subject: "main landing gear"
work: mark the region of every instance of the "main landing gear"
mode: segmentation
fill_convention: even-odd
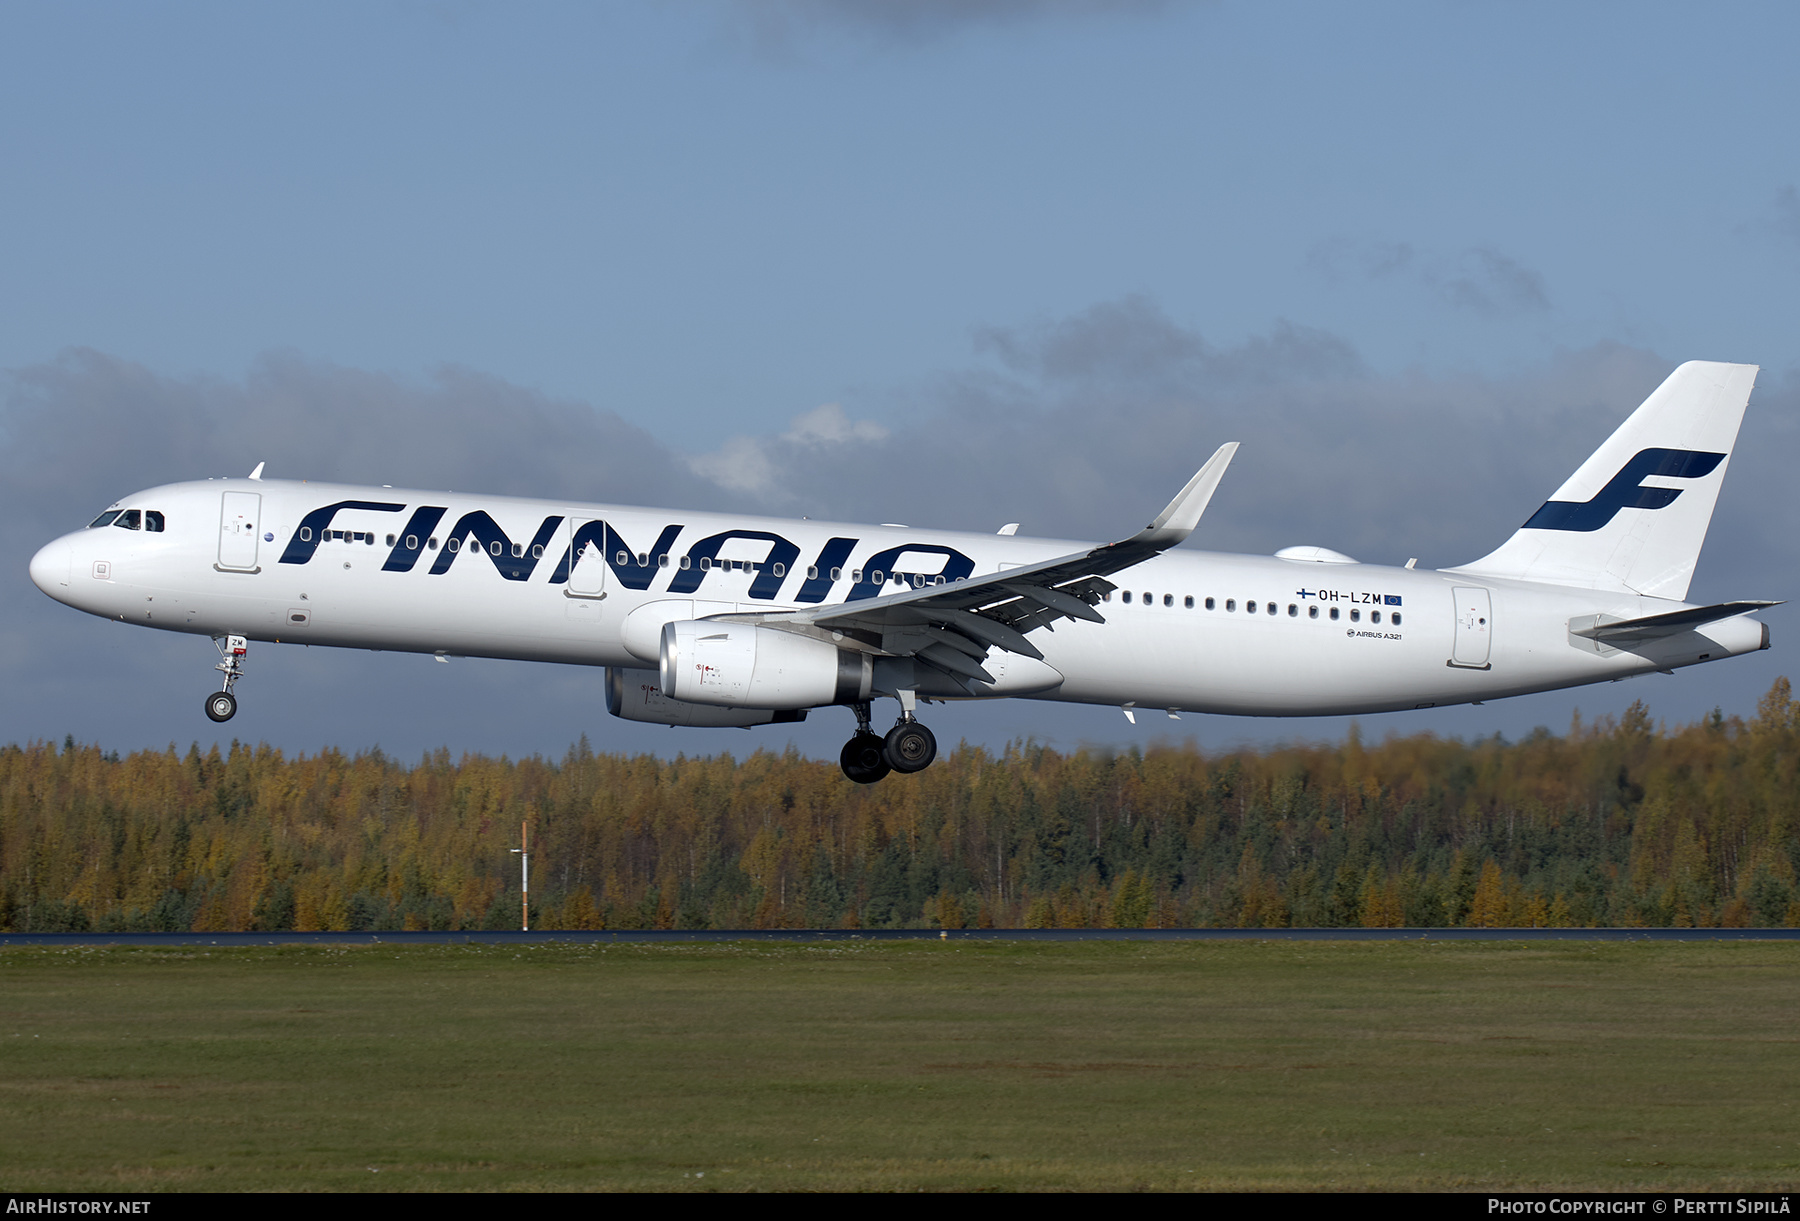
[[[213,639],[222,661],[214,667],[224,674],[222,690],[208,695],[205,704],[206,715],[217,724],[229,721],[237,712],[237,701],[231,689],[244,673],[242,659],[247,655],[247,639],[241,636],[229,636]]]
[[[903,716],[883,738],[872,731],[869,703],[864,702],[850,705],[857,719],[857,732],[845,745],[840,755],[840,765],[845,775],[855,783],[868,784],[878,782],[892,772],[910,774],[924,770],[934,761],[937,750],[935,737],[929,729],[914,719],[910,701],[903,701]]]

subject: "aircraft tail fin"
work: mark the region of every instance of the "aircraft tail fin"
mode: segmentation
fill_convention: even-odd
[[[1612,435],[1512,537],[1489,555],[1452,571],[1594,588],[1618,589],[1648,596],[1685,600],[1758,367],[1714,362],[1688,362],[1678,367]]]

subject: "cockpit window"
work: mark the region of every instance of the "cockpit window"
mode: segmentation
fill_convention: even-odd
[[[103,513],[91,523],[89,528],[100,528],[110,525],[120,515],[121,511],[117,510],[109,510]]]
[[[151,532],[163,532],[165,528],[164,514],[159,511],[150,510],[145,512],[145,530]]]
[[[135,509],[124,511],[113,524],[115,527],[133,530],[142,530],[142,511]]]

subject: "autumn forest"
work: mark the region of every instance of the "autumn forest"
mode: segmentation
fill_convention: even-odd
[[[1210,753],[1193,747],[1065,754],[1026,742],[998,754],[964,745],[924,773],[862,788],[846,781],[834,763],[777,753],[666,760],[594,753],[584,739],[559,760],[430,755],[411,765],[376,752],[288,757],[266,746],[117,755],[71,741],[0,747],[0,931],[477,929],[519,927],[519,836],[530,829],[533,927],[584,928],[1380,926],[1760,926],[1800,924],[1799,704],[1782,678],[1748,719],[1718,713],[1690,727],[1659,727],[1646,708],[1514,742],[1416,736]]]

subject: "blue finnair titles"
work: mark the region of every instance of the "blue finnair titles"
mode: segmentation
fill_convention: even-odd
[[[155,487],[117,502],[90,525],[43,546],[31,563],[32,580],[57,601],[119,622],[214,637],[224,682],[204,703],[213,721],[231,719],[252,640],[607,666],[604,701],[614,716],[666,725],[751,726],[796,721],[815,708],[846,707],[857,724],[839,759],[847,777],[864,783],[929,766],[937,747],[917,710],[934,700],[1015,697],[1118,706],[1130,720],[1142,711],[1277,715],[1337,714],[1427,708],[1672,670],[1768,647],[1768,629],[1749,615],[1773,602],[1686,603],[1687,591],[1756,373],[1754,366],[1693,362],[1679,367],[1507,542],[1477,562],[1436,572],[1365,565],[1322,546],[1288,548],[1271,557],[1215,554],[1185,547],[1237,449],[1225,444],[1142,531],[1106,545],[1001,534],[961,533],[264,480],[260,464],[250,478]],[[874,731],[872,706],[893,698],[899,715],[885,735]]]
[[[488,556],[500,578],[528,582],[548,552],[562,548],[548,579],[550,585],[564,585],[585,554],[610,570],[611,579],[627,590],[648,590],[661,569],[673,567],[666,589],[675,594],[698,593],[712,571],[754,572],[745,596],[769,602],[779,598],[790,573],[800,573],[801,548],[784,535],[770,530],[735,528],[719,531],[676,546],[686,527],[682,523],[663,524],[649,551],[640,551],[607,519],[570,519],[555,513],[544,516],[529,541],[515,541],[487,510],[464,511],[441,539],[434,532],[449,507],[423,504],[413,509],[401,533],[389,532],[383,573],[410,573],[426,553],[436,553],[426,571],[443,577],[466,551]],[[917,587],[966,579],[974,570],[974,560],[956,549],[934,542],[911,542],[877,551],[858,566],[844,601],[879,597],[890,582]],[[310,509],[294,529],[278,562],[297,566],[312,563],[322,544],[338,541],[374,543],[378,531],[334,528],[341,515],[356,511],[397,514],[408,510],[409,504],[348,499]],[[792,600],[803,604],[824,602],[843,567],[862,539],[834,536],[821,547]],[[747,543],[757,558],[724,558],[722,552]],[[567,519],[572,523],[566,532],[558,530]]]

